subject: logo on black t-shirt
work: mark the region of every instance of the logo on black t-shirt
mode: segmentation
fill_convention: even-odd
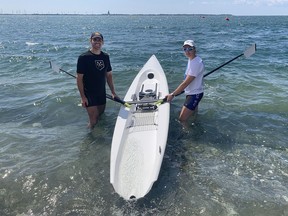
[[[95,60],[95,65],[98,70],[100,70],[104,69],[105,65],[103,60]]]

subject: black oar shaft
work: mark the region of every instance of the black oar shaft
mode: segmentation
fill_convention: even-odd
[[[216,71],[226,65],[240,57],[244,55],[243,53],[226,62],[218,67],[214,69],[208,73],[203,76],[205,77]]]
[[[76,78],[76,76],[60,68],[59,70],[62,72],[63,72],[75,78]]]

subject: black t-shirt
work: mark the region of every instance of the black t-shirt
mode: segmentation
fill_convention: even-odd
[[[77,64],[77,73],[82,74],[83,74],[84,90],[85,94],[90,95],[97,96],[101,96],[106,94],[106,87],[105,89],[106,81],[106,73],[112,71],[112,68],[110,63],[110,59],[108,54],[101,51],[102,52],[98,55],[94,54],[90,51],[87,51],[79,56]]]

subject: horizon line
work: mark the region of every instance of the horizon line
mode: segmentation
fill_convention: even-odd
[[[160,13],[142,14],[117,13],[113,14],[101,13],[102,14],[90,13],[0,13],[0,15],[71,15],[78,16],[76,15],[82,16],[80,15],[85,15],[108,16],[119,16],[124,15],[135,16],[139,15],[144,16],[159,16],[163,15],[182,16],[188,16],[186,15],[193,16],[288,16],[288,15],[242,15],[224,14],[191,14],[187,13],[183,14],[165,13]]]

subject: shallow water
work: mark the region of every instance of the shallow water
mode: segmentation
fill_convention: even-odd
[[[0,47],[0,102],[0,215],[202,215],[239,215],[252,216],[288,215],[288,150],[287,57],[288,44],[287,35],[287,17],[231,17],[228,23],[223,16],[131,16],[63,16],[0,15],[1,24]],[[257,43],[258,51],[248,59],[240,58],[205,78],[205,95],[200,105],[197,119],[190,123],[189,129],[183,129],[177,118],[185,97],[179,96],[172,102],[169,135],[166,150],[159,178],[147,196],[137,201],[127,202],[118,196],[109,182],[110,150],[114,127],[119,109],[119,104],[108,101],[106,112],[97,126],[93,131],[86,130],[87,114],[79,105],[80,100],[74,79],[67,75],[53,72],[49,67],[49,61],[53,61],[67,71],[74,74],[78,55],[89,47],[88,38],[91,32],[97,30],[101,31],[105,39],[104,50],[110,53],[117,93],[123,98],[134,77],[152,54],[156,55],[166,74],[171,92],[181,82],[187,61],[183,55],[181,48],[183,41],[191,38],[195,40],[199,55],[203,58],[208,72],[225,62],[240,54],[253,43]]]

